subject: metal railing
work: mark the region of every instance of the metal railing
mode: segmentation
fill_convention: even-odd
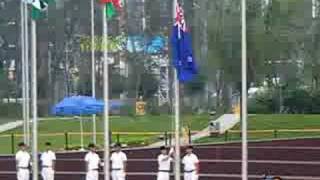
[[[171,144],[174,132],[166,131],[168,132],[111,132],[111,138],[112,136],[111,142],[115,143],[119,143],[126,144],[129,146],[145,146],[157,142],[162,141],[166,146],[171,146]],[[272,130],[248,130],[249,139],[271,139],[288,138],[311,137],[320,137],[320,129],[276,129]],[[39,144],[45,143],[47,141],[51,141],[55,149],[63,151],[68,150],[72,150],[80,148],[80,132],[62,132],[60,133],[39,133]],[[7,153],[15,153],[16,149],[16,144],[23,140],[23,134],[19,133],[12,133],[10,134],[0,134],[0,144],[1,148],[0,153],[4,154]],[[226,142],[236,140],[240,140],[241,136],[241,131],[237,130],[230,130],[222,134],[218,134],[218,132],[210,132],[212,136],[206,137],[209,142]],[[87,144],[91,142],[93,133],[91,132],[84,132],[83,135]],[[103,144],[103,133],[99,132],[97,135],[97,141],[98,146]],[[199,132],[197,131],[192,131],[188,130],[187,135],[188,141],[190,144],[192,140],[191,136]]]

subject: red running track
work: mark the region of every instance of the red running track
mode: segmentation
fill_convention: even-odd
[[[262,179],[259,177],[267,171],[275,175],[283,175],[285,179],[308,180],[320,179],[320,139],[306,139],[302,140],[288,140],[267,142],[249,143],[249,179]],[[232,144],[200,146],[195,149],[201,160],[201,174],[204,174],[199,180],[240,180],[241,168],[241,153],[240,144],[235,143]],[[157,164],[155,160],[158,153],[158,149],[139,149],[135,150],[126,150],[129,159],[128,166],[128,180],[151,180],[156,179],[155,174],[149,174],[157,172]],[[84,153],[65,153],[57,155],[57,173],[56,180],[84,180],[84,175],[85,168],[83,160]],[[2,156],[0,159],[0,180],[15,180],[15,164],[12,156]],[[150,173],[142,175],[138,173]],[[135,173],[136,175],[130,174]]]

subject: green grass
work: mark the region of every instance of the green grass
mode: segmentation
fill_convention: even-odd
[[[308,133],[302,132],[299,133],[295,132],[296,133],[290,132],[284,132],[282,133],[278,133],[276,137],[275,137],[273,133],[252,134],[249,134],[248,139],[249,141],[258,140],[263,140],[280,139],[284,139],[303,138],[320,138],[320,132],[316,133],[317,132],[306,132]],[[241,137],[240,134],[229,134],[228,137],[225,137],[225,135],[222,135],[218,137],[206,137],[195,141],[194,143],[200,144],[209,143],[217,143],[235,141],[241,141]]]
[[[112,131],[121,132],[160,132],[169,131],[173,129],[172,124],[174,120],[171,116],[162,115],[160,116],[153,116],[131,117],[110,117],[110,127]],[[79,132],[80,128],[79,120],[71,119],[69,120],[59,120],[41,121],[39,124],[39,133],[75,132]],[[181,120],[184,126],[190,125],[193,130],[200,130],[204,128],[208,125],[209,119],[208,115],[200,115],[198,116],[183,116]],[[84,131],[88,132],[92,131],[92,124],[91,117],[83,118],[84,126]],[[104,123],[101,118],[97,118],[97,132],[103,132]],[[8,133],[21,133],[21,128],[6,132]]]
[[[294,129],[320,129],[320,115],[291,115],[270,114],[266,115],[250,115],[248,119],[248,130],[265,130]],[[248,139],[251,140],[276,139],[277,138],[288,138],[311,137],[320,137],[320,132],[278,132],[276,135],[272,132],[268,133],[248,133]],[[217,137],[205,137],[194,142],[199,143],[209,143],[229,141],[238,141],[242,139],[239,133],[235,134],[230,134],[229,132],[228,137],[224,135]],[[233,128],[233,130],[240,130],[240,123]]]
[[[112,132],[158,132],[163,135],[165,131],[172,131],[174,127],[172,127],[174,120],[172,116],[165,115],[157,116],[149,116],[136,117],[110,117],[110,127]],[[43,121],[39,121],[39,134],[54,133],[60,133],[53,136],[39,136],[39,145],[40,149],[43,149],[43,142],[49,141],[53,143],[56,150],[62,150],[65,145],[65,137],[64,132],[75,133],[80,133],[80,125],[79,120],[69,118],[71,119],[62,119]],[[126,144],[133,146],[145,145],[159,140],[159,135],[120,135],[120,142]],[[209,121],[209,115],[197,115],[193,116],[189,116],[182,116],[181,120],[183,126],[190,126],[192,130],[201,130],[207,126]],[[11,137],[1,137],[1,135],[8,134],[22,134],[22,128],[18,128],[13,130],[0,134],[0,147],[1,145],[0,153],[11,153]],[[69,147],[80,147],[80,135],[68,135]],[[84,132],[92,132],[92,124],[91,117],[83,118]],[[97,118],[97,132],[103,133],[104,123],[101,118]],[[92,135],[86,135],[84,139],[84,146],[92,141]],[[103,135],[98,135],[97,139],[98,145],[102,146],[103,142]],[[21,141],[23,137],[14,137],[14,144]],[[115,134],[112,138],[114,143],[117,138]]]
[[[249,130],[258,130],[289,129],[320,129],[320,115],[305,115],[301,114],[297,115],[289,115],[273,114],[270,114],[266,115],[253,115],[249,116],[248,127]],[[239,129],[241,125],[237,125],[234,129]]]
[[[320,115],[250,115],[249,117],[248,126],[249,130],[265,130],[288,129],[320,129]],[[173,127],[172,126],[174,120],[172,116],[163,115],[159,116],[127,117],[111,117],[110,122],[110,127],[113,132],[158,132],[162,134],[166,131],[171,131]],[[40,149],[43,149],[43,143],[50,140],[54,145],[54,149],[61,150],[64,148],[65,140],[64,132],[80,132],[79,120],[70,119],[64,120],[59,119],[55,120],[41,121],[39,124],[39,133],[61,133],[54,136],[39,136],[39,145]],[[320,137],[320,132],[297,133],[287,132],[278,132],[276,138],[274,133],[270,132],[269,133],[249,134],[249,140],[257,140],[279,138],[319,137]],[[120,142],[134,146],[139,146],[155,142],[159,140],[159,135],[120,135]],[[190,125],[192,130],[200,130],[207,127],[209,119],[208,115],[197,115],[193,116],[183,116],[181,120],[184,127]],[[227,138],[223,135],[220,137],[208,137],[200,139],[195,143],[206,143],[230,141],[237,141],[241,139],[240,133],[233,134],[229,133]],[[3,138],[0,133],[0,153],[11,153],[11,137],[9,136]],[[80,147],[80,135],[69,135],[69,147]],[[92,132],[92,123],[90,117],[84,118],[84,128],[85,132]],[[103,121],[98,117],[97,122],[98,132],[103,132]],[[9,134],[13,133],[17,134],[21,134],[22,128],[18,128],[2,134]],[[84,139],[84,143],[85,145],[92,142],[92,136],[86,135]],[[103,135],[98,135],[98,143],[101,147],[103,143]],[[22,140],[22,137],[14,137],[14,144]],[[113,142],[117,141],[116,134],[112,138]],[[239,130],[241,126],[237,125],[233,130]]]

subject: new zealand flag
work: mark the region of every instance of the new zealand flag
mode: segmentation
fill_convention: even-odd
[[[193,57],[192,42],[190,32],[187,30],[184,18],[184,13],[182,7],[178,4],[176,8],[176,16],[171,39],[172,47],[173,64],[177,71],[177,73],[179,81],[183,83],[191,81],[195,78],[198,73],[196,64],[194,56]]]

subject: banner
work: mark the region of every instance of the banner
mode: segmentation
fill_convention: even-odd
[[[137,101],[136,104],[136,115],[141,116],[145,115],[146,113],[145,109],[146,105],[146,102],[142,101]]]

